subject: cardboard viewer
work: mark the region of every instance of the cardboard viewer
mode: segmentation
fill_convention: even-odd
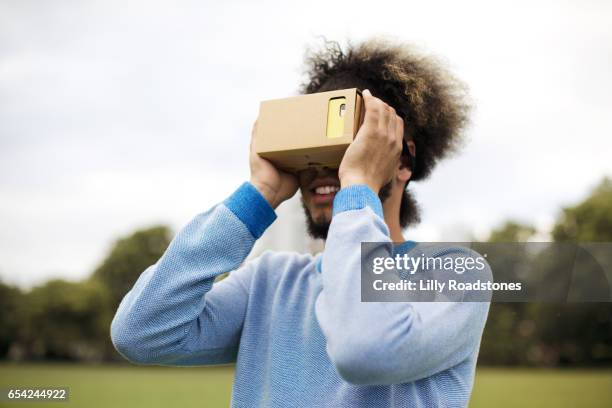
[[[259,115],[253,142],[255,151],[262,157],[269,160],[283,170],[294,172],[311,167],[321,167],[338,168],[345,151],[353,140],[363,119],[362,97],[358,88],[347,89],[310,94],[287,98],[263,101],[260,105]]]

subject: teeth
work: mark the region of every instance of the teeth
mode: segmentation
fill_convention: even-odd
[[[339,187],[337,186],[327,185],[329,186],[320,186],[315,189],[315,193],[320,194],[329,194],[337,192],[339,189]]]

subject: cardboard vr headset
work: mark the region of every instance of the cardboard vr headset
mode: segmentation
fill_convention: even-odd
[[[257,124],[253,142],[255,152],[285,171],[294,172],[311,167],[319,167],[338,168],[345,152],[357,133],[363,119],[362,115],[364,111],[361,93],[358,89],[352,88],[265,101],[261,102]]]

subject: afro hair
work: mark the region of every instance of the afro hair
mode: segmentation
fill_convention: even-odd
[[[405,123],[406,136],[414,141],[416,149],[416,159],[411,180],[420,180],[428,177],[439,160],[456,150],[462,138],[462,132],[467,124],[470,106],[467,102],[467,87],[449,73],[438,60],[419,54],[410,46],[379,39],[372,39],[356,45],[349,44],[344,51],[337,42],[324,40],[322,49],[307,51],[305,72],[307,79],[299,91],[306,94],[346,88],[369,89],[373,95],[381,99],[394,108]]]

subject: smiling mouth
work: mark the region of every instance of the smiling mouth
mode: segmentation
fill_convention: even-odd
[[[330,205],[332,204],[336,194],[340,190],[340,186],[330,181],[326,181],[310,189],[312,196],[312,201],[314,205]]]
[[[340,187],[335,185],[322,185],[324,186],[319,186],[311,190],[314,193],[320,195],[324,195],[336,193],[338,191],[339,191]]]

